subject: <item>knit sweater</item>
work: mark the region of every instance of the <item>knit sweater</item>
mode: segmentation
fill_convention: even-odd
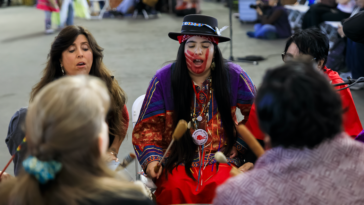
[[[341,133],[331,140],[325,141],[313,149],[303,148],[303,149],[276,147],[266,152],[257,162],[254,169],[246,174],[242,174],[230,179],[224,184],[217,189],[217,196],[214,201],[214,204],[224,204],[228,205],[241,204],[257,205],[274,204],[286,205],[293,204],[297,205],[318,204],[343,205],[344,204],[364,204],[364,144],[356,141],[347,136],[345,133]]]

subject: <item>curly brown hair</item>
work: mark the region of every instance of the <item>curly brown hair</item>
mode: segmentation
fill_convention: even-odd
[[[93,54],[93,63],[89,75],[95,76],[101,78],[106,84],[111,97],[111,105],[107,120],[109,127],[110,135],[117,137],[123,142],[126,132],[123,128],[127,122],[123,117],[122,113],[126,100],[126,95],[119,85],[117,81],[112,74],[106,67],[103,62],[103,49],[97,43],[95,39],[88,30],[80,26],[68,26],[61,31],[52,44],[51,49],[48,55],[48,62],[43,72],[43,76],[40,81],[33,88],[30,97],[30,102],[32,102],[37,93],[47,84],[63,76],[62,69],[60,65],[60,60],[62,57],[62,52],[72,45],[73,43],[79,35],[84,35],[88,41],[88,42]]]

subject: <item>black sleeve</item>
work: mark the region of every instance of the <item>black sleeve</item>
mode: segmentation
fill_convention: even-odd
[[[124,205],[122,204],[129,205],[155,205],[155,203],[151,200],[149,199],[145,196],[140,193],[138,198],[136,200],[135,196],[132,198],[125,198],[105,195],[98,200],[89,200],[79,204],[82,205]]]
[[[249,149],[245,155],[244,158],[245,156],[245,162],[250,162],[254,164],[255,164],[256,160],[257,160],[257,156],[255,155],[251,149]],[[262,140],[257,140],[262,147],[264,148],[264,141]]]
[[[14,114],[11,119],[9,124],[7,136],[5,140],[6,143],[9,151],[10,155],[15,155],[14,160],[13,158],[14,168],[14,176],[18,175],[19,171],[22,166],[21,164],[24,157],[26,153],[26,144],[23,144],[20,152],[17,152],[17,147],[22,143],[23,139],[25,136],[25,134],[23,130],[23,126],[25,121],[25,117],[27,112],[27,108],[22,108]]]
[[[344,22],[343,27],[344,32],[347,37],[356,42],[363,43],[364,43],[364,11],[362,11],[350,18],[346,21]]]
[[[280,10],[275,10],[271,15],[267,17],[268,16],[262,16],[261,19],[262,23],[265,24],[272,24],[283,14],[283,10],[279,9]]]

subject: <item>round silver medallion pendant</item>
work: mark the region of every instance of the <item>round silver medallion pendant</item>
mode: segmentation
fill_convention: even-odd
[[[197,129],[192,135],[193,140],[196,145],[200,145],[200,146],[205,144],[207,142],[208,138],[208,134],[205,130],[201,129]]]

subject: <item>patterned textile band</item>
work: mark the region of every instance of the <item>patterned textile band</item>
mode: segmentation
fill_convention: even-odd
[[[208,40],[217,45],[218,45],[219,41],[220,40],[216,37],[211,36],[199,35],[181,35],[177,37],[180,44],[186,41],[190,38],[194,36],[198,36],[206,39],[207,40]]]
[[[217,30],[219,29],[216,30],[211,26],[207,24],[198,23],[192,22],[183,22],[182,26],[190,26],[201,27],[205,26],[209,28],[215,32],[217,34],[218,34]]]

